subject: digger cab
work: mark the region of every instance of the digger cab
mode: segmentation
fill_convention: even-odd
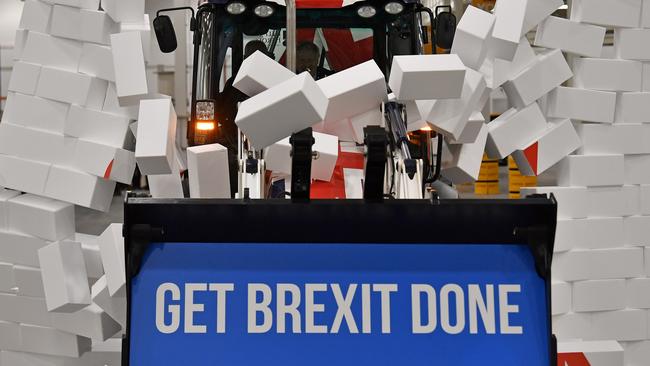
[[[236,131],[232,131],[238,103],[244,96],[231,88],[232,79],[237,73],[244,59],[254,51],[261,51],[282,64],[286,65],[287,19],[285,2],[280,0],[268,1],[217,1],[213,0],[200,6],[198,10],[194,52],[194,70],[192,88],[192,121],[188,128],[189,145],[199,145],[217,142],[232,148],[236,142]],[[421,53],[428,38],[421,24],[423,8],[419,1],[407,0],[359,1],[297,0],[296,20],[297,72],[310,71],[315,78],[321,78],[373,59],[384,73],[388,75],[393,55]]]

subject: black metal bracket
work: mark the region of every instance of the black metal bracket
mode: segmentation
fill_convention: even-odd
[[[125,243],[129,243],[129,248],[125,251],[129,254],[125,256],[127,272],[127,278],[131,279],[139,273],[143,257],[149,244],[163,240],[164,232],[162,228],[155,228],[145,224],[133,224],[125,235]]]
[[[364,130],[366,150],[365,159],[364,197],[364,199],[369,200],[382,201],[384,194],[385,174],[387,158],[387,142],[386,132],[384,128],[377,126],[366,126]]]
[[[549,277],[550,275],[552,259],[552,249],[549,253],[548,249],[549,247],[545,244],[549,242],[549,228],[542,226],[532,226],[534,227],[516,228],[515,231],[515,236],[522,239],[522,242],[526,242],[528,243],[534,258],[537,273],[540,277],[545,279]]]
[[[308,201],[310,198],[311,174],[312,160],[312,149],[315,141],[311,127],[293,134],[290,138],[292,163],[291,194],[292,201]]]

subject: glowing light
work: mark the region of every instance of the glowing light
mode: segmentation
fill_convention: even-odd
[[[211,131],[215,129],[215,122],[197,122],[196,125],[196,130],[205,131]]]

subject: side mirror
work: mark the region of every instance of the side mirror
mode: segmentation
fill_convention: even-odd
[[[153,24],[156,36],[160,49],[164,53],[169,53],[174,52],[177,48],[177,39],[174,27],[170,17],[166,15],[159,15],[154,19]]]

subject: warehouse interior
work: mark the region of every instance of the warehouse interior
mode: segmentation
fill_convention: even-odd
[[[252,365],[409,364],[472,365],[650,366],[650,0],[107,0],[0,0],[0,366]]]

